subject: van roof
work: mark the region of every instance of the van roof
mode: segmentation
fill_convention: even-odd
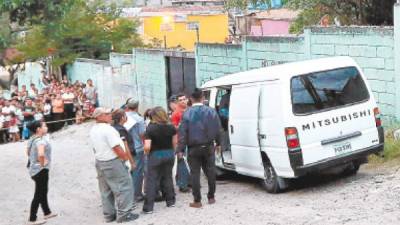
[[[311,73],[319,71],[329,70],[337,68],[352,66],[357,66],[356,62],[351,58],[346,56],[341,56],[339,57],[334,57],[324,58],[302,61],[294,62],[271,66],[269,67],[251,70],[228,75],[209,81],[202,85],[202,88],[208,88],[215,87],[236,85],[241,84],[258,82],[265,81],[269,81],[281,79],[289,79],[294,76]]]

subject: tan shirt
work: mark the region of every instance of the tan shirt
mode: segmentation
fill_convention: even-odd
[[[52,104],[53,108],[53,112],[56,113],[63,113],[64,111],[64,103],[62,99],[57,99],[53,100]]]

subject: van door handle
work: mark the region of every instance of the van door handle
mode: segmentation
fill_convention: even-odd
[[[258,135],[260,139],[266,139],[266,135],[264,134],[260,134]]]
[[[233,125],[230,125],[231,134],[235,133],[234,132],[234,128]]]

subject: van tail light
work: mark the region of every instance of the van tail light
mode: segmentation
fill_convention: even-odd
[[[381,115],[378,107],[377,107],[375,108],[374,109],[374,114],[376,125],[376,127],[378,127],[382,126]]]
[[[297,130],[295,127],[287,127],[289,128],[285,128],[285,134],[286,138],[287,146],[290,152],[299,151],[300,149],[300,143]]]

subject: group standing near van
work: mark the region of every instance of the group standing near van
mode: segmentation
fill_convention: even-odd
[[[319,171],[338,167],[347,173],[356,173],[360,165],[366,162],[367,155],[382,151],[384,143],[383,131],[379,110],[364,76],[356,63],[348,57],[329,58],[293,63],[260,69],[215,79],[204,84],[201,89],[196,89],[190,96],[190,108],[185,95],[178,95],[169,103],[173,111],[171,119],[163,107],[156,107],[146,111],[146,120],[138,113],[139,101],[129,98],[123,108],[115,111],[100,106],[94,110],[93,117],[96,121],[90,132],[90,139],[92,143],[105,222],[128,222],[138,219],[139,215],[133,212],[137,202],[144,200],[142,211],[146,215],[154,212],[154,204],[160,191],[167,207],[173,207],[177,204],[173,182],[173,169],[175,158],[177,159],[177,184],[181,192],[192,189],[193,201],[188,206],[195,208],[203,207],[200,180],[201,168],[208,180],[207,204],[216,204],[216,172],[231,171],[258,178],[268,192],[275,193],[283,190],[288,187],[288,179],[298,177],[314,171]],[[50,211],[47,200],[49,172],[51,159],[51,147],[45,136],[47,129],[45,123],[33,123],[30,128],[34,135],[28,145],[30,175],[35,182],[35,194],[31,205],[30,224],[42,224],[46,221],[37,220],[37,211],[40,204],[44,213],[44,219],[49,219],[58,215]],[[204,98],[206,92],[209,99]]]

